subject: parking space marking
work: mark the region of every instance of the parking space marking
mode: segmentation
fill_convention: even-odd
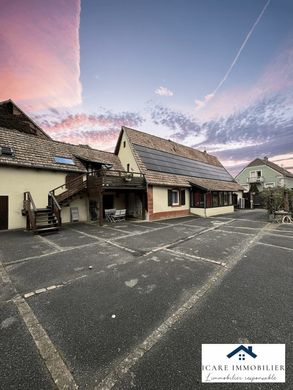
[[[191,260],[197,260],[207,262],[226,267],[226,263],[217,261],[215,260],[209,259],[194,255],[190,254],[183,253],[179,251],[177,251],[170,249],[163,249],[166,251],[178,256],[180,256],[188,258]]]
[[[59,389],[79,389],[69,369],[47,334],[43,327],[42,327],[34,313],[26,301],[22,298],[19,297],[13,300],[34,341],[45,364],[58,390]]]
[[[12,283],[11,282],[11,281],[0,259],[0,277],[4,284]]]
[[[292,230],[278,229],[278,228],[276,229],[272,228],[267,230],[271,231],[275,231],[281,233],[285,232],[286,233],[293,233],[293,228]]]
[[[105,377],[95,388],[95,390],[109,390],[113,388],[119,380],[121,380],[136,363],[155,345],[170,331],[177,322],[185,317],[189,310],[198,308],[201,302],[201,298],[212,290],[216,284],[220,282],[227,273],[231,271],[234,266],[241,260],[247,251],[257,243],[264,233],[264,228],[261,228],[259,232],[250,240],[245,244],[235,257],[233,262],[226,267],[222,267],[210,277],[208,281],[182,305],[166,320],[162,322],[160,326],[156,329],[140,344],[133,348],[131,352],[123,359],[113,363],[108,373]]]
[[[104,242],[105,242],[116,247],[124,250],[131,253],[136,253],[138,252],[134,250],[121,245],[116,243],[109,240],[105,240]]]
[[[262,227],[252,227],[236,226],[232,225],[231,227],[233,227],[233,229],[241,229],[254,230],[258,230]]]
[[[288,250],[289,251],[293,251],[293,248],[290,248],[282,246],[271,244],[262,242],[258,242],[259,245],[263,245],[277,248],[282,249]]]
[[[67,366],[56,349],[45,331],[37,319],[32,310],[22,297],[17,296],[11,301],[16,305],[21,317],[30,333],[37,348],[55,384],[57,389],[79,389],[74,379]],[[0,261],[0,275],[3,281],[9,284],[16,294],[18,294],[10,278],[2,264],[1,258]]]
[[[253,235],[256,233],[248,233],[236,231],[232,231],[219,229],[217,231],[225,233],[234,234],[241,234],[249,236],[249,235]],[[258,228],[257,230],[259,230]]]
[[[274,236],[277,237],[293,239],[293,235],[289,236],[291,235],[278,234],[274,233],[272,233],[272,230],[269,230],[265,233],[268,235]]]
[[[226,217],[219,217],[218,219],[227,219],[241,222],[242,221],[250,222],[255,223],[263,223],[264,225],[268,223],[265,221],[261,221],[248,219],[240,218],[231,218],[233,219]],[[216,219],[218,218],[216,217],[208,217],[212,219]]]
[[[52,241],[51,241],[43,236],[39,235],[36,237],[43,242],[49,245],[55,249],[56,250],[61,252],[64,248],[61,247]]]
[[[104,228],[109,229],[113,231],[125,233],[127,234],[132,232],[126,231],[128,230],[123,230],[119,228],[115,228],[110,226],[104,226]]]
[[[169,243],[153,249],[147,252],[143,255],[144,257],[156,252],[159,252],[157,251],[168,249],[173,246],[176,246],[193,238],[206,233],[217,229],[221,226],[224,225],[226,225],[231,222],[229,220],[228,222],[224,222],[220,224],[200,231],[196,231],[196,232],[186,237],[179,239],[178,240],[171,243]]]
[[[60,251],[55,251],[51,252],[36,256],[33,256],[16,260],[5,263],[5,266],[8,266],[24,262],[33,260],[37,260],[44,257],[48,257],[52,255],[59,254],[65,252],[71,251],[76,249],[80,249],[93,246],[98,245],[98,242],[94,242],[94,243],[83,244],[79,246],[72,247],[68,247],[64,248]]]
[[[23,298],[28,299],[36,295],[38,295],[52,291],[69,285],[78,280],[83,279],[89,276],[89,275],[84,274],[75,278],[64,281],[60,284],[55,285],[51,285],[47,287],[40,288],[33,291],[29,292],[23,294]],[[97,272],[95,273],[100,273],[101,271]]]

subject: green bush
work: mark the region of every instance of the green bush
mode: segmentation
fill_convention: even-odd
[[[281,210],[286,210],[291,212],[292,214],[293,210],[293,190],[288,189],[284,187],[278,187],[274,188],[270,188],[264,189],[261,195],[263,202],[264,207],[267,209],[269,214],[271,214],[276,211]]]

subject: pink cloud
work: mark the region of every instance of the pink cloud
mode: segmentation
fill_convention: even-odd
[[[80,70],[79,65],[80,61],[79,38],[80,0],[73,0],[69,1],[63,0],[37,1],[29,0],[2,1],[0,16],[0,50],[1,54],[0,71],[0,100],[11,98],[15,100],[27,109],[33,110],[51,107],[69,107],[81,103],[81,85],[79,80]]]
[[[123,125],[128,126],[135,126],[143,122],[143,120],[138,114],[126,112],[115,114],[108,112],[105,114],[90,114],[80,113],[73,115],[69,115],[63,118],[58,119],[57,121],[45,122],[40,121],[40,125],[45,129],[43,130],[50,132],[51,134],[74,129],[96,128],[103,127],[119,128]]]
[[[58,140],[75,144],[86,144],[99,149],[103,149],[112,150],[116,143],[121,126],[136,127],[143,123],[144,119],[138,114],[130,112],[113,113],[109,111],[101,114],[89,114],[85,113],[69,114],[61,114],[57,111],[51,109],[49,113],[35,115],[34,119],[49,135]]]
[[[98,130],[76,131],[70,131],[64,132],[59,134],[54,137],[57,140],[74,144],[85,144],[100,150],[104,150],[113,151],[117,141],[120,129],[115,130],[104,130],[96,131]]]

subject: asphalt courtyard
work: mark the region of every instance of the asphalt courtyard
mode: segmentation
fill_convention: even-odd
[[[6,389],[138,389],[142,390],[246,389],[293,389],[292,325],[293,321],[293,225],[268,224],[266,213],[259,209],[206,219],[187,217],[156,222],[123,222],[101,227],[94,224],[77,224],[66,226],[57,234],[40,236],[21,231],[0,233],[0,389]],[[202,343],[286,343],[286,383],[272,384],[213,384],[201,383],[201,347]]]

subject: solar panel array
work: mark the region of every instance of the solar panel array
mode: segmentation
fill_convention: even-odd
[[[211,179],[227,181],[233,181],[233,180],[229,173],[222,167],[212,165],[180,156],[161,151],[135,144],[134,148],[145,165],[148,170],[171,174],[188,176],[207,179]]]

